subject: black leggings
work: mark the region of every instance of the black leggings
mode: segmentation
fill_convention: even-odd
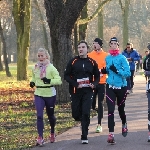
[[[96,105],[96,97],[98,93],[98,124],[102,125],[101,124],[101,121],[103,117],[103,103],[105,92],[105,84],[98,84],[94,90],[93,100],[92,104],[92,108],[95,109]]]
[[[130,78],[131,86],[131,90],[133,88],[134,84],[134,73],[135,71],[134,70],[130,70],[131,74]]]
[[[147,93],[148,103],[148,129],[150,133],[150,93]]]
[[[127,87],[122,87],[121,89],[117,89],[109,88],[109,86],[107,83],[106,88],[106,99],[108,110],[108,124],[109,132],[114,132],[114,128],[115,124],[114,119],[115,103],[115,102],[117,98],[117,102],[119,115],[122,121],[122,124],[125,124],[126,122],[126,117],[124,109],[125,105],[126,95],[127,97],[126,91],[127,93]]]
[[[76,93],[71,95],[72,101],[72,106],[71,104],[72,110],[72,117],[77,121],[81,121],[82,131],[82,138],[87,138],[88,132],[88,127],[90,123],[90,111],[92,103],[93,97],[93,90],[91,88],[85,87],[86,88],[77,89]]]

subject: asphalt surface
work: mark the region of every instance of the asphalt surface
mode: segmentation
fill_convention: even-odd
[[[95,133],[95,131],[97,124],[97,117],[95,117],[91,119],[91,123],[89,127],[89,134],[88,136],[89,144],[81,144],[81,139],[80,141],[81,133],[80,126],[74,127],[56,137],[56,142],[54,143],[47,143],[42,147],[35,147],[31,149],[34,150],[150,150],[150,143],[147,142],[148,136],[148,127],[147,122],[148,124],[147,115],[148,117],[147,110],[147,100],[145,88],[146,88],[145,79],[144,77],[140,75],[136,75],[134,79],[135,84],[134,89],[132,94],[128,95],[126,102],[126,106],[125,108],[127,119],[129,133],[128,133],[127,137],[123,137],[121,133],[122,132],[122,128],[121,121],[118,114],[117,107],[116,105],[115,116],[115,139],[116,143],[115,145],[111,145],[107,143],[108,130],[107,123],[107,111],[104,112],[104,117],[102,122],[103,132],[101,133]]]

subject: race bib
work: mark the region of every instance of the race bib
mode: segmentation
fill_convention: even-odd
[[[87,78],[77,79],[77,82],[80,84],[78,85],[82,85],[82,87],[89,87],[90,82],[88,76]]]

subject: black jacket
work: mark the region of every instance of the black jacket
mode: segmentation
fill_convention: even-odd
[[[74,87],[76,87],[77,89],[78,85],[77,79],[87,78],[88,77],[90,81],[90,83],[92,83],[95,87],[99,82],[100,78],[100,74],[97,63],[96,62],[96,61],[88,57],[86,58],[81,58],[78,56],[75,57],[69,61],[65,70],[64,74],[64,78],[69,84],[70,91],[71,93]]]
[[[150,71],[150,64],[148,60],[149,59],[150,61],[150,54],[148,54],[145,59],[143,65],[143,69],[146,71]]]

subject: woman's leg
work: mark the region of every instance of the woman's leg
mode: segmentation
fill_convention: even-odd
[[[46,97],[44,98],[46,107],[46,112],[50,123],[51,129],[51,133],[54,133],[55,123],[56,125],[56,119],[54,115],[54,111],[56,99],[56,96],[52,96],[54,97]]]
[[[114,116],[115,106],[116,94],[114,93],[114,89],[110,88],[109,87],[108,83],[106,86],[106,99],[108,110],[108,124],[109,132],[114,132],[114,125],[115,127]]]
[[[43,118],[43,112],[45,105],[45,103],[42,97],[38,96],[35,95],[35,106],[37,114],[37,128],[39,136],[43,138],[43,131],[44,127]]]
[[[122,134],[125,138],[127,136],[127,132],[128,132],[127,126],[126,115],[124,110],[125,106],[125,102],[127,94],[126,95],[127,88],[126,87],[122,87],[122,88],[117,90],[117,103],[118,107],[119,115],[122,121]]]
[[[124,109],[125,107],[125,102],[127,94],[126,95],[127,88],[125,87],[120,88],[122,89],[118,89],[116,93],[117,93],[117,102],[119,115],[122,121],[123,126],[126,122],[126,117]]]

